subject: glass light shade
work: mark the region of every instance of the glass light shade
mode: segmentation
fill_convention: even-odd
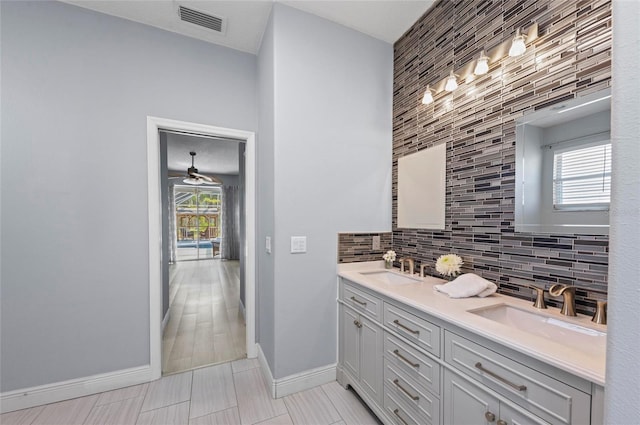
[[[487,73],[489,69],[489,65],[488,64],[489,59],[486,55],[485,57],[484,51],[483,51],[475,66],[474,73],[476,75],[483,75]]]
[[[451,73],[449,77],[448,76],[446,82],[445,86],[445,90],[451,92],[457,89],[458,85],[456,78],[452,70]]]
[[[521,55],[525,53],[526,49],[525,41],[525,37],[520,33],[520,29],[517,29],[516,35],[513,40],[510,48],[508,53],[510,57],[516,57]]]
[[[422,99],[422,103],[425,104],[429,104],[433,103],[434,100],[431,91],[431,90],[428,85],[427,88]]]
[[[187,184],[194,185],[200,185],[204,183],[199,179],[191,177],[189,177],[183,180],[183,182]]]

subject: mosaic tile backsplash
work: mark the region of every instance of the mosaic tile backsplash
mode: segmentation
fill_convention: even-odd
[[[384,232],[382,233],[338,233],[338,263],[346,263],[372,261],[381,261],[384,253],[392,248],[392,232]],[[380,236],[380,250],[375,250],[372,249],[374,236]]]
[[[433,266],[438,255],[454,252],[464,258],[463,272],[472,271],[499,284],[499,292],[531,300],[530,285],[550,287],[554,283],[574,284],[581,288],[577,292],[577,309],[584,313],[592,313],[595,299],[607,298],[608,236],[601,236],[518,233],[514,231],[515,144],[515,120],[525,113],[607,88],[611,83],[611,2],[605,1],[520,0],[516,1],[439,0],[394,46],[393,153],[393,247],[400,256],[409,256]],[[446,227],[443,232],[397,229],[397,158],[444,142],[447,147]],[[466,82],[461,81],[458,90],[438,94],[431,105],[422,105],[421,98],[427,84],[434,84],[479,56],[482,49],[489,49],[512,37],[518,27],[526,28],[537,21],[540,36],[521,57],[504,59],[490,65],[489,73]]]

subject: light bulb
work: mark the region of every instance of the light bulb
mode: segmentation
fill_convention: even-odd
[[[515,35],[508,53],[510,57],[516,57],[521,55],[525,53],[526,49],[525,41],[525,37],[520,33],[520,29],[518,28]]]
[[[445,88],[446,91],[453,92],[456,88],[457,90],[458,85],[455,74],[454,75],[453,70],[452,70],[449,77],[447,77]]]
[[[483,75],[487,73],[489,69],[489,65],[488,64],[489,59],[484,53],[484,49],[481,53],[480,57],[477,62],[476,66],[474,70],[474,74],[480,76],[478,75]]]
[[[421,102],[426,105],[426,104],[430,104],[434,101],[430,87],[428,84]]]

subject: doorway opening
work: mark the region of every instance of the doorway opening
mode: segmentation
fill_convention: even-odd
[[[150,332],[150,360],[153,377],[159,378],[171,358],[177,371],[235,359],[241,357],[255,358],[257,354],[255,336],[255,134],[249,132],[152,117],[147,117],[149,211]],[[202,143],[232,142],[243,147],[238,152],[242,170],[240,184],[233,184],[233,178],[216,176],[214,185],[188,185],[186,180],[194,180],[191,174],[193,166],[169,170],[169,154],[166,148],[167,134],[172,134],[179,138],[198,137]],[[200,331],[200,338],[194,334],[192,344],[187,341],[186,349],[174,348],[179,339],[186,340],[181,333],[190,322],[194,324],[215,323],[217,318],[215,333]],[[242,318],[242,329],[236,326],[226,332],[234,338],[234,344],[226,343],[218,335],[221,323]],[[184,318],[171,325],[171,318],[175,313],[168,308],[170,302],[183,300],[180,315]],[[173,331],[171,348],[167,345],[163,346],[163,329]],[[235,215],[242,217],[235,230],[236,237],[227,232],[234,227],[227,222]],[[172,173],[180,170],[189,174],[169,185]],[[225,213],[225,191],[229,186],[231,190],[226,196],[228,205],[235,205],[236,213],[231,209]],[[198,163],[198,174],[206,174],[206,159]],[[235,258],[224,252],[234,248],[238,252]],[[202,311],[189,310],[201,304],[206,306]],[[212,348],[217,341],[222,350],[216,353]],[[187,368],[186,353],[190,350],[192,354]],[[239,298],[242,291],[242,301],[234,302],[234,297]],[[216,301],[221,308],[214,311]],[[197,356],[203,363],[193,362]],[[189,305],[188,298],[196,301]]]

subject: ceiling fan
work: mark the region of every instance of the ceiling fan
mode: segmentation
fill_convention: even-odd
[[[192,185],[221,185],[222,181],[217,178],[199,173],[197,168],[195,168],[194,163],[194,159],[196,155],[196,152],[190,151],[192,166],[188,168],[186,177],[183,181],[184,183]],[[183,177],[183,175],[170,175],[170,177]]]

